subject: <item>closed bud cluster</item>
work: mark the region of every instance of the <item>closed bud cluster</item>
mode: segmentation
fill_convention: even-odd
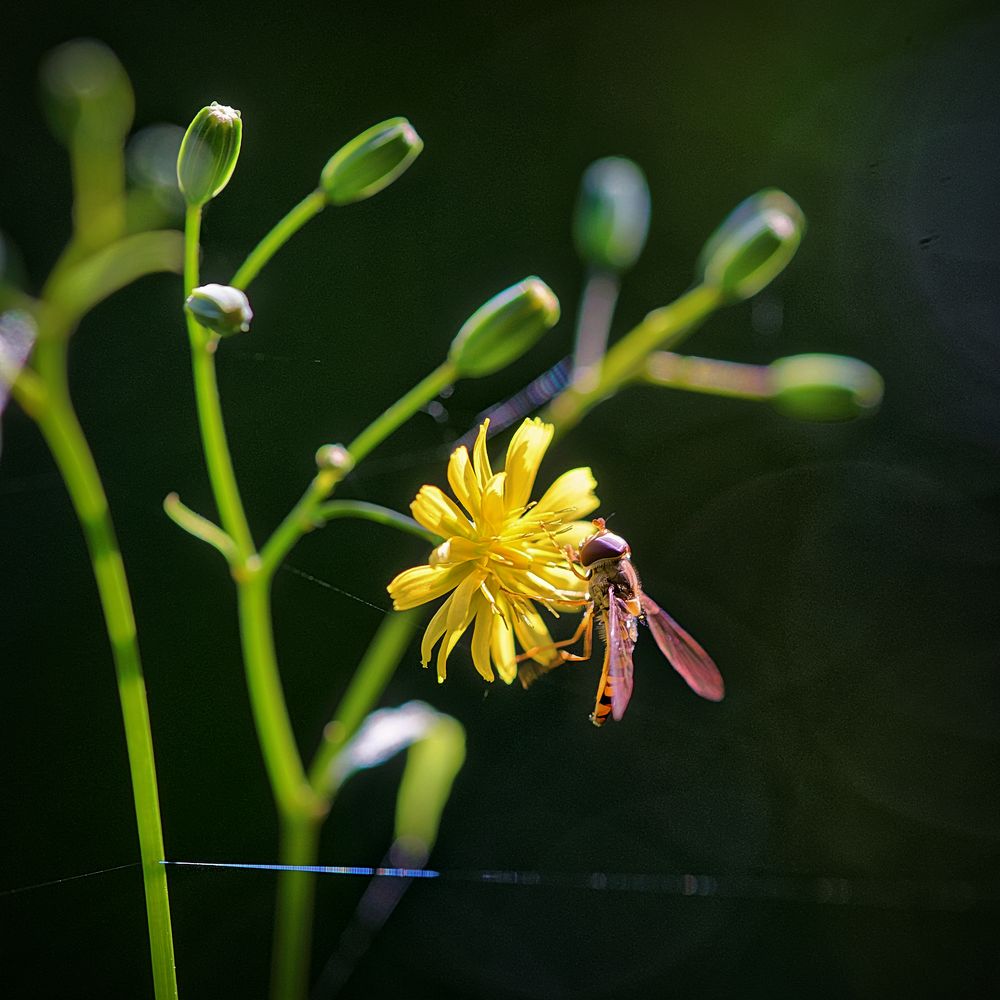
[[[559,320],[560,310],[558,299],[549,287],[539,278],[532,276],[497,294],[483,305],[465,322],[452,342],[448,358],[457,367],[459,377],[481,377],[499,370],[520,357],[549,329]]]
[[[204,205],[218,195],[228,183],[234,171],[240,152],[242,137],[242,118],[238,110],[214,102],[199,111],[188,128],[182,141],[177,162],[178,183],[188,205],[193,207]]]
[[[215,284],[208,284],[194,289],[185,303],[185,307],[198,323],[221,336],[228,336],[249,330],[253,314],[247,297],[242,290],[230,286]]]
[[[321,186],[331,204],[343,205],[367,199],[387,187],[406,171],[423,149],[423,142],[406,118],[396,117],[372,126],[347,143],[330,158],[321,174]]]
[[[622,273],[635,264],[645,245],[649,228],[651,207],[649,190],[644,174],[633,161],[620,157],[606,157],[591,164],[584,172],[574,218],[574,238],[579,255],[590,265]]]
[[[876,370],[862,361],[849,357],[825,354],[804,354],[779,359],[769,365],[772,393],[770,400],[776,408],[790,416],[803,420],[829,422],[849,420],[872,412],[881,401],[883,394],[883,380]]]
[[[703,283],[718,290],[727,302],[737,302],[751,297],[769,284],[786,266],[796,252],[805,228],[805,221],[802,211],[795,201],[779,189],[767,189],[750,196],[734,209],[707,241],[699,258],[698,267]]]

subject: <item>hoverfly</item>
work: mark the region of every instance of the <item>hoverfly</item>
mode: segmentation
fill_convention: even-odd
[[[638,632],[638,622],[645,621],[662,653],[695,693],[710,701],[720,701],[725,693],[723,679],[715,664],[698,642],[644,592],[632,563],[630,546],[623,538],[607,530],[604,519],[593,520],[595,531],[577,550],[567,545],[566,552],[575,573],[588,581],[588,596],[583,617],[574,636],[553,646],[563,647],[572,645],[583,637],[583,653],[574,654],[561,647],[550,664],[529,663],[518,671],[525,688],[541,674],[564,662],[587,660],[591,657],[594,621],[596,617],[605,642],[604,659],[593,712],[589,720],[596,726],[602,726],[610,715],[617,721],[622,719],[633,690],[633,652]],[[540,651],[536,648],[523,654],[517,659],[525,660]]]

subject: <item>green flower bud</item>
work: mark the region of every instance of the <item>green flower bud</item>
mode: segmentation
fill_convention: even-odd
[[[185,307],[198,323],[221,336],[226,336],[248,331],[253,315],[247,296],[239,289],[230,286],[215,284],[208,284],[194,289],[185,303]]]
[[[771,403],[782,412],[798,419],[823,422],[844,421],[873,412],[882,399],[884,384],[878,372],[866,363],[850,357],[825,354],[804,354],[777,359],[769,367],[772,390]]]
[[[607,157],[594,162],[584,171],[574,217],[574,236],[578,253],[589,264],[621,273],[635,264],[645,245],[650,221],[650,193],[644,174],[633,161],[619,157]]]
[[[337,205],[349,204],[371,197],[395,181],[411,165],[423,148],[423,142],[406,118],[396,117],[372,126],[347,143],[330,158],[321,173],[321,186],[330,202]]]
[[[353,467],[354,461],[347,448],[341,444],[325,444],[318,449],[315,456],[316,465],[321,470],[331,470],[346,474]]]
[[[495,295],[467,319],[452,342],[449,357],[461,377],[479,377],[491,374],[514,361],[529,349],[545,331],[555,325],[559,318],[560,310],[558,299],[549,287],[537,277],[532,276]]]
[[[242,136],[242,119],[239,110],[213,102],[210,106],[200,109],[183,137],[177,161],[178,184],[189,206],[204,205],[218,195],[227,185],[234,171],[240,152]]]
[[[796,202],[783,192],[775,189],[766,189],[751,196],[739,204],[715,231],[704,246],[698,262],[698,270],[704,283],[717,288],[728,302],[737,302],[751,297],[769,284],[785,267],[795,254],[805,228],[804,215]]]
[[[114,53],[106,45],[93,40],[83,39],[69,42],[57,47],[46,59],[41,70],[41,79],[43,102],[53,131],[62,142],[68,143],[76,136],[90,143],[103,145],[121,142],[131,126],[134,113],[134,96],[128,76]]]

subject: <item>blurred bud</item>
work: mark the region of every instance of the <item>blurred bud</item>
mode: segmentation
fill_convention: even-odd
[[[194,289],[185,302],[185,307],[198,323],[221,336],[226,336],[248,331],[253,315],[249,302],[243,291],[230,286],[215,284],[208,284]]]
[[[80,39],[63,44],[48,55],[41,68],[41,81],[43,101],[52,130],[60,140],[66,143],[83,131],[91,142],[120,142],[131,126],[134,112],[134,98],[130,82],[122,65],[114,54],[105,44],[89,39]]]
[[[367,199],[391,184],[411,165],[423,148],[423,142],[406,118],[396,117],[372,126],[347,143],[330,158],[321,174],[321,186],[330,202],[338,206]]]
[[[739,204],[715,231],[704,246],[698,262],[698,269],[703,283],[719,290],[727,301],[736,302],[749,298],[768,285],[785,267],[795,254],[805,228],[804,215],[796,202],[783,192],[776,189],[766,189],[751,196]]]
[[[218,195],[228,183],[234,171],[240,152],[242,136],[242,119],[239,110],[213,102],[210,106],[201,109],[192,121],[183,138],[177,160],[178,184],[189,206],[202,206]]]
[[[452,342],[449,357],[461,377],[479,377],[488,375],[508,365],[527,351],[544,332],[556,324],[561,314],[558,299],[549,287],[537,277],[532,276],[495,295],[467,319]]]
[[[645,246],[650,222],[650,193],[644,174],[633,161],[619,157],[607,157],[595,161],[584,171],[574,217],[574,238],[579,255],[590,265],[621,272],[633,266]]]
[[[804,354],[778,359],[769,366],[772,388],[771,403],[782,412],[797,419],[823,422],[849,420],[872,412],[881,401],[883,394],[883,380],[876,370],[862,361],[844,356],[824,354]]]
[[[354,461],[347,448],[341,444],[325,444],[318,449],[315,456],[316,465],[321,470],[331,470],[344,473],[348,472],[353,467]]]

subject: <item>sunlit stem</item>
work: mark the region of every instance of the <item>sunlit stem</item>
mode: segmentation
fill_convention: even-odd
[[[556,433],[560,436],[577,424],[587,412],[624,385],[641,376],[648,355],[656,349],[676,346],[722,304],[719,290],[699,284],[670,304],[648,314],[643,321],[614,345],[605,357],[598,383],[592,389],[582,392],[570,387],[552,402],[545,416],[556,425]]]
[[[433,545],[438,545],[443,539],[424,528],[413,519],[396,511],[369,502],[350,500],[335,500],[324,503],[317,507],[315,517],[317,523],[342,518],[356,518],[369,520],[419,537]]]
[[[251,252],[237,270],[230,282],[232,286],[245,290],[280,248],[300,229],[326,207],[327,201],[325,194],[320,188],[308,195],[288,212],[263,238]]]
[[[386,410],[352,441],[347,450],[350,460],[343,470],[323,469],[315,477],[303,496],[282,522],[261,551],[261,561],[264,573],[273,573],[300,537],[315,526],[317,508],[333,491],[343,477],[379,444],[415,413],[456,380],[457,375],[453,365],[446,361]]]
[[[658,351],[648,356],[642,377],[649,384],[727,397],[762,400],[769,400],[773,394],[773,378],[769,366],[748,364],[681,355],[666,351]]]
[[[130,594],[106,499],[97,469],[69,397],[67,378],[67,330],[47,331],[40,337],[33,356],[37,375],[45,390],[34,415],[59,468],[85,535],[113,656],[126,737],[141,856],[156,1000],[172,1000],[178,996],[166,875],[162,829],[149,714]]]
[[[163,508],[172,521],[184,530],[215,548],[232,564],[237,560],[237,550],[232,538],[215,524],[189,508],[181,502],[177,493],[171,493],[164,499]]]
[[[600,269],[592,269],[585,283],[580,303],[572,365],[572,385],[577,392],[585,392],[598,384],[615,308],[620,290],[620,279],[617,273]]]

